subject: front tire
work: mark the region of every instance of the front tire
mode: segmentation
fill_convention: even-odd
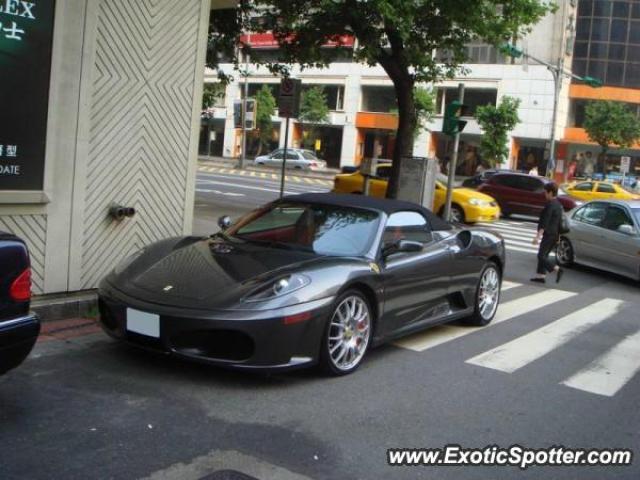
[[[451,222],[460,223],[465,223],[465,217],[464,210],[460,206],[456,204],[451,204],[451,211],[450,215],[451,219]],[[440,210],[438,214],[440,217],[444,219],[444,205]]]
[[[562,267],[568,267],[574,264],[574,250],[572,245],[569,239],[565,237],[561,237],[556,248],[556,257],[558,264]]]
[[[373,319],[369,303],[363,294],[356,290],[347,290],[336,300],[323,335],[320,356],[320,365],[325,372],[335,376],[345,375],[351,373],[357,369],[361,363],[369,346],[372,337]]]
[[[501,274],[499,268],[494,262],[490,261],[482,269],[476,292],[474,303],[474,313],[467,319],[467,323],[476,326],[483,326],[487,325],[492,321],[496,314],[500,298],[501,288]]]

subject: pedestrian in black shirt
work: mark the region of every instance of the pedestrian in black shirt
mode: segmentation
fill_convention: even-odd
[[[546,274],[555,271],[556,273],[556,282],[559,282],[563,274],[563,269],[553,262],[549,260],[548,256],[555,247],[559,239],[563,212],[563,208],[560,202],[557,200],[558,188],[555,183],[551,182],[544,185],[545,195],[548,201],[543,210],[540,216],[537,234],[533,241],[533,245],[539,244],[537,271],[537,275],[531,279],[532,282],[545,283]]]

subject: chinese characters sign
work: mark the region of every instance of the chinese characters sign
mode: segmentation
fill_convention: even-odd
[[[43,185],[51,58],[54,12],[54,0],[0,0],[0,190],[41,190]]]

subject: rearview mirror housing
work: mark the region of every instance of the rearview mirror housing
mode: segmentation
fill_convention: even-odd
[[[632,236],[636,234],[634,227],[630,225],[626,224],[623,224],[618,227],[617,231],[624,234]]]
[[[423,250],[423,244],[419,242],[415,241],[407,240],[399,240],[383,248],[383,257],[386,257],[396,253],[411,253],[418,252]]]
[[[231,218],[227,215],[225,215],[218,218],[218,225],[223,232],[225,230],[231,226]]]

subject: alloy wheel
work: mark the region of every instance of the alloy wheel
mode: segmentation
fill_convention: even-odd
[[[562,238],[558,244],[556,251],[556,256],[559,264],[564,265],[568,265],[572,263],[573,259],[573,252],[571,244],[566,238]]]
[[[350,295],[343,299],[334,311],[328,331],[328,350],[329,358],[334,367],[342,372],[347,372],[355,368],[361,361],[366,351],[371,335],[371,318],[368,305],[362,298],[356,295]]]
[[[489,320],[493,318],[498,306],[500,294],[500,275],[494,266],[490,266],[484,270],[480,283],[478,294],[478,312],[484,320]]]

